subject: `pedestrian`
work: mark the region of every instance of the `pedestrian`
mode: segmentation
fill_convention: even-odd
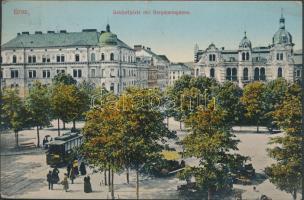
[[[78,166],[78,161],[76,158],[73,163],[73,170],[75,174],[76,177],[79,173]]]
[[[92,189],[90,181],[90,176],[86,176],[85,178],[84,176],[84,191],[85,193],[89,193],[92,192]]]
[[[53,170],[52,175],[53,179],[53,183],[57,184],[59,181],[59,174],[58,176],[59,172],[59,171],[57,167],[56,166]]]
[[[52,172],[51,169],[47,175],[47,179],[48,185],[49,190],[53,190],[53,183],[52,176]]]
[[[68,178],[67,174],[64,174],[64,177],[62,182],[60,183],[63,185],[63,189],[67,192],[68,188],[69,190]]]
[[[82,161],[80,165],[80,171],[81,175],[86,175],[86,170],[85,163]]]
[[[74,182],[75,177],[76,178],[74,170],[74,169],[73,167],[70,171],[69,177],[71,181],[72,185]]]

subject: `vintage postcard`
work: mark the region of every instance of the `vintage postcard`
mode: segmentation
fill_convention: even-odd
[[[8,199],[144,199],[275,200],[304,199],[304,148],[303,13],[303,1],[103,1],[1,0],[1,45],[0,102],[1,198]]]

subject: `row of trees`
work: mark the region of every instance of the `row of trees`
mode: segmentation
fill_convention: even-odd
[[[20,98],[18,89],[5,89],[1,95],[2,99],[1,106],[1,129],[10,129],[14,131],[16,140],[16,146],[18,146],[18,132],[25,128],[35,127],[37,132],[37,145],[39,148],[40,141],[39,134],[39,130],[44,127],[50,125],[50,121],[53,119],[58,119],[58,136],[60,133],[59,120],[62,120],[63,124],[73,121],[73,127],[75,130],[75,121],[82,118],[84,113],[89,110],[91,96],[99,91],[85,81],[77,85],[75,80],[69,75],[60,74],[55,77],[51,86],[42,85],[39,81],[35,82],[29,91],[29,93],[25,98]]]

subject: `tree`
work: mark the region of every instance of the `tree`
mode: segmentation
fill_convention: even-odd
[[[58,135],[60,135],[59,119],[60,119],[64,122],[68,122],[73,121],[73,122],[80,117],[83,113],[87,103],[86,95],[81,91],[74,85],[66,85],[61,83],[57,83],[51,90],[51,105],[53,114],[58,118]]]
[[[216,108],[214,103],[210,103],[208,107],[200,106],[198,107],[196,112],[192,113],[186,121],[186,126],[190,128],[190,133],[183,139],[182,143],[185,149],[185,155],[195,157],[199,159],[199,166],[192,167],[188,167],[178,175],[182,179],[187,179],[191,176],[194,176],[196,181],[196,186],[203,190],[208,190],[208,199],[213,199],[213,193],[220,190],[230,189],[232,183],[229,173],[233,168],[242,166],[241,165],[245,162],[247,158],[235,153],[239,140],[234,139],[235,136],[229,132],[230,127],[225,120],[225,112],[218,105]]]
[[[2,108],[4,112],[3,113],[3,119],[4,117],[6,124],[7,122],[6,126],[13,130],[15,134],[16,147],[19,147],[19,139],[18,132],[22,130],[22,129],[26,127],[30,127],[29,118],[29,114],[24,105],[24,103],[20,97],[18,95],[18,90],[12,89],[5,89],[2,96],[3,106]]]
[[[54,84],[58,84],[62,83],[60,84],[71,85],[76,85],[77,82],[70,74],[60,73],[55,76],[54,77],[52,81]]]
[[[231,125],[233,125],[240,122],[242,118],[244,110],[243,106],[240,101],[240,99],[242,95],[242,89],[238,87],[235,83],[228,81],[222,85],[218,86],[215,90],[215,96],[217,104],[226,111],[225,119],[226,123],[228,123]]]
[[[303,136],[301,134],[301,116],[302,118],[301,101],[300,88],[298,84],[294,84],[288,88],[288,89],[282,104],[277,106],[276,110],[271,113],[275,121],[285,132],[283,137],[276,137],[271,139],[270,144],[276,144],[275,148],[268,149],[269,156],[278,161],[265,169],[266,174],[270,177],[270,181],[276,185],[280,189],[292,194],[294,200],[297,198],[297,193],[301,188],[301,182],[302,178],[301,171],[301,140]]]
[[[151,160],[156,157],[160,157],[160,153],[163,149],[163,145],[166,141],[166,138],[173,138],[177,136],[173,132],[169,131],[165,124],[163,123],[164,117],[158,108],[163,105],[160,101],[161,97],[160,91],[155,89],[148,89],[128,88],[120,97],[117,104],[119,111],[120,109],[123,122],[123,136],[122,140],[124,148],[122,150],[128,160],[125,160],[125,164],[136,170],[136,195],[139,200],[139,169],[149,160]]]
[[[44,126],[46,126],[50,124],[50,100],[48,90],[48,88],[40,83],[41,82],[34,82],[33,86],[29,92],[29,94],[26,99],[26,107],[30,114],[31,118],[32,125],[36,127],[37,133],[37,147],[41,146],[40,145],[39,129]]]
[[[264,95],[265,91],[265,86],[263,83],[259,82],[254,82],[247,85],[246,85],[243,92],[243,96],[241,98],[241,102],[242,102],[244,106],[246,111],[245,115],[249,118],[253,119],[256,123],[257,128],[257,132],[259,132],[259,125],[260,125],[264,115],[265,115],[266,110],[265,105],[265,99]]]

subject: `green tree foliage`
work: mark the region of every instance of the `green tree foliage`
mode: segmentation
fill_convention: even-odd
[[[53,81],[52,79],[53,84],[59,84],[59,83],[67,85],[76,85],[77,82],[70,74],[61,73],[57,74],[55,77],[54,75]]]
[[[213,193],[220,190],[230,189],[231,185],[231,178],[228,172],[234,171],[234,169],[241,166],[247,158],[233,152],[237,150],[238,140],[234,138],[235,136],[229,132],[230,127],[225,121],[225,116],[226,114],[223,109],[211,103],[206,107],[200,106],[195,113],[192,113],[186,121],[186,125],[190,128],[190,133],[182,140],[185,150],[185,155],[195,157],[199,159],[199,166],[192,167],[188,167],[178,175],[182,179],[187,179],[192,176],[194,176],[196,181],[196,186],[203,190],[208,190],[208,199],[212,199]]]
[[[244,108],[240,101],[240,99],[242,95],[242,89],[238,87],[235,83],[231,82],[225,82],[224,84],[220,86],[215,89],[215,96],[217,104],[226,111],[225,119],[226,123],[229,123],[230,125],[234,125],[237,123],[241,123],[242,117],[243,119]]]
[[[40,145],[40,142],[39,129],[44,126],[46,126],[50,124],[50,100],[48,90],[48,88],[40,83],[41,82],[35,82],[29,92],[29,94],[26,98],[26,107],[30,114],[31,118],[32,125],[36,127],[37,133],[37,147],[41,146]]]
[[[51,90],[51,93],[50,98],[51,102],[51,106],[53,114],[57,119],[58,117],[58,135],[60,134],[59,119],[66,123],[71,121],[75,122],[76,119],[80,118],[83,113],[86,109],[87,103],[88,103],[87,99],[87,95],[82,91],[78,89],[76,85],[66,85],[61,83],[57,83]],[[75,125],[75,123],[72,124]]]
[[[266,100],[264,95],[265,93],[265,89],[266,89],[264,84],[260,82],[254,82],[247,85],[246,85],[243,91],[243,95],[241,98],[241,102],[242,102],[244,106],[246,111],[245,115],[249,118],[256,122],[257,130],[258,133],[259,131],[259,124],[260,126],[262,120],[265,115],[266,111]]]
[[[24,104],[23,100],[19,97],[18,92],[18,90],[12,89],[5,89],[2,98],[3,104],[2,111],[3,109],[3,114],[2,116],[6,123],[7,123],[5,126],[11,129],[12,129],[15,134],[16,146],[17,148],[19,145],[19,139],[18,132],[22,130],[22,129],[26,127],[30,127],[29,113],[24,105]]]
[[[282,103],[276,107],[276,110],[272,112],[273,117],[275,121],[285,132],[283,137],[276,137],[271,139],[270,144],[274,144],[277,145],[273,148],[269,149],[268,148],[269,156],[277,161],[276,163],[266,168],[266,173],[269,177],[271,182],[275,184],[278,188],[292,194],[294,200],[297,198],[297,193],[301,188],[301,181],[302,177],[301,172],[301,140],[303,136],[301,138],[301,119],[302,115],[301,110],[301,104],[300,85],[294,84],[288,88],[287,93]]]

